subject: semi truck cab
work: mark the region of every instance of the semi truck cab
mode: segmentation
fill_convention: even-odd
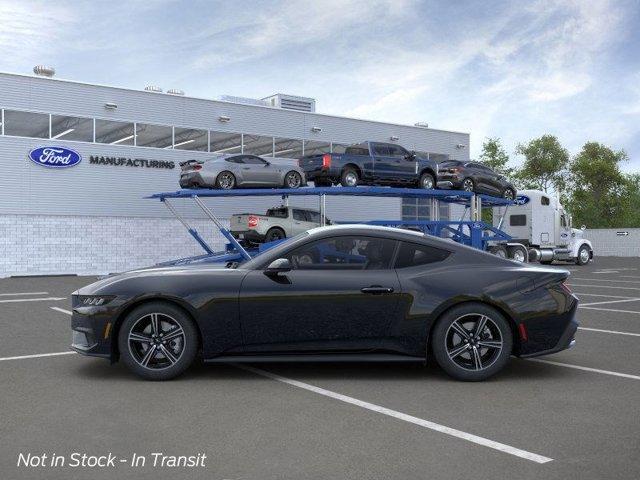
[[[518,193],[515,204],[509,207],[505,214],[504,207],[494,207],[493,223],[512,237],[512,242],[521,243],[529,248],[529,261],[539,260],[542,264],[551,264],[554,260],[573,261],[580,265],[584,265],[593,259],[593,249],[591,243],[584,238],[584,227],[580,229],[572,228],[572,221],[571,217],[561,204],[558,199],[540,190],[523,190]]]

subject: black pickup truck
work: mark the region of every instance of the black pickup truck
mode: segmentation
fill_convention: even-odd
[[[329,153],[306,156],[299,160],[299,166],[304,169],[307,179],[314,182],[315,186],[330,186],[338,183],[347,187],[354,187],[358,185],[370,185],[411,186],[426,189],[436,188],[437,184],[438,167],[437,162],[408,151],[399,145],[379,142],[365,142],[347,147],[344,154]]]

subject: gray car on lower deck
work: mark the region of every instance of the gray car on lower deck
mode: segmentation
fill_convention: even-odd
[[[192,160],[181,163],[180,188],[212,188],[231,189],[240,187],[293,188],[298,188],[306,185],[306,177],[304,171],[298,165],[296,159],[262,157],[248,154],[225,154],[206,160]]]

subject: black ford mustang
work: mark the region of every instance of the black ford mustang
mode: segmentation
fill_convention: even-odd
[[[573,345],[577,324],[575,317],[578,301],[565,284],[568,271],[523,265],[450,242],[409,231],[390,228],[352,225],[317,228],[291,239],[242,264],[225,266],[207,264],[143,269],[109,277],[73,292],[73,348],[80,353],[123,361],[132,371],[147,379],[169,379],[185,371],[199,354],[206,362],[313,361],[424,361],[431,354],[447,373],[461,380],[483,380],[503,368],[511,355],[527,357],[557,352]]]

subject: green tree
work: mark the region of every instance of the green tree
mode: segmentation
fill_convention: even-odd
[[[482,163],[497,172],[508,177],[512,176],[514,172],[513,168],[508,166],[509,157],[500,139],[496,137],[490,137],[485,139],[479,159]]]
[[[569,163],[569,153],[560,143],[555,136],[547,134],[526,143],[518,145],[515,152],[525,157],[523,165],[516,173],[515,177],[520,186],[526,188],[540,189],[546,192],[552,189],[559,193],[564,189],[566,181],[566,170]]]
[[[592,228],[613,228],[623,226],[632,209],[630,203],[633,190],[638,191],[638,181],[624,175],[620,169],[620,163],[627,160],[627,155],[623,150],[617,151],[597,142],[587,142],[579,153],[574,157],[569,168],[570,188],[568,205],[576,225],[584,224]]]
[[[625,180],[626,182],[626,186],[627,206],[630,207],[626,209],[622,226],[633,228],[640,228],[640,174],[632,174],[626,176]]]

